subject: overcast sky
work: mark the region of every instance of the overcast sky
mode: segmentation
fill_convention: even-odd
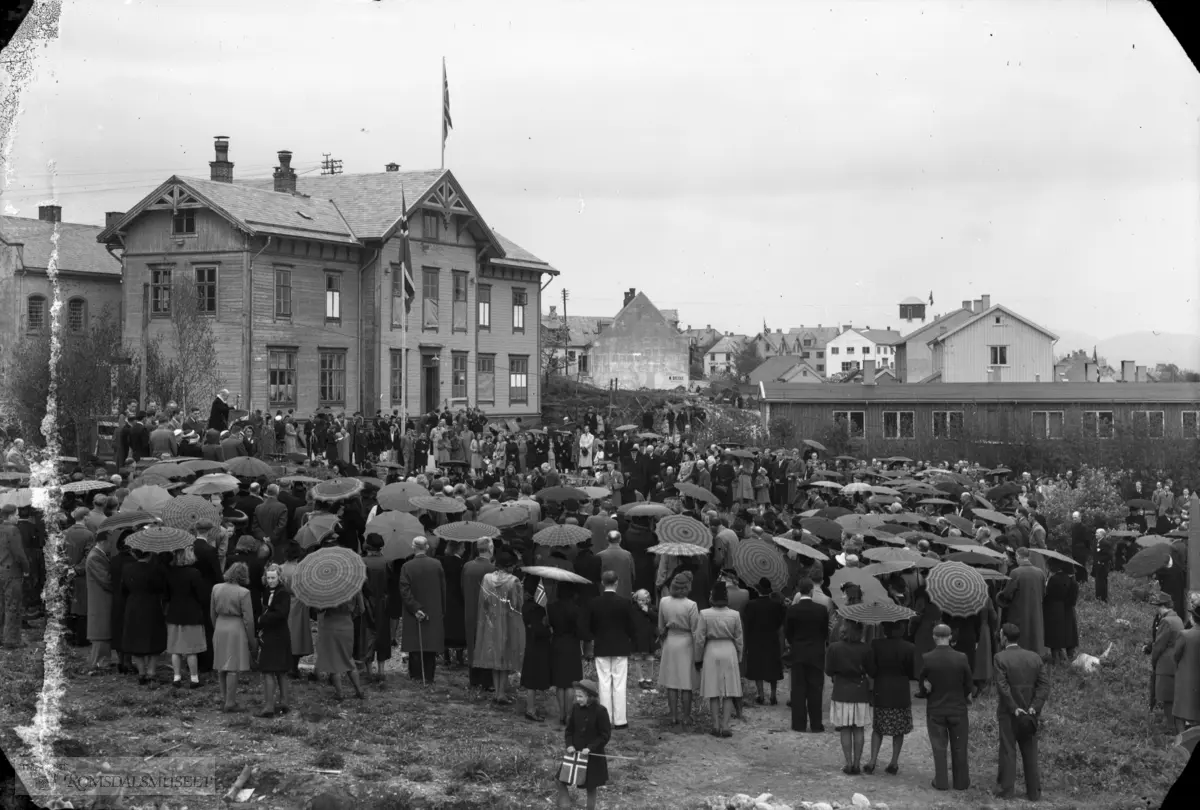
[[[278,150],[291,149],[300,170],[315,168],[327,151],[349,172],[378,172],[391,160],[408,170],[438,167],[441,57],[447,57],[454,123],[445,159],[490,224],[562,271],[545,295],[569,289],[571,314],[613,315],[627,287],[643,289],[660,308],[678,308],[682,323],[733,331],[837,323],[900,328],[896,304],[906,296],[934,297],[937,312],[984,293],[1054,331],[1108,336],[1138,330],[1200,333],[1200,78],[1150,4],[1134,0],[1041,2],[827,2],[744,0],[417,2],[402,0],[65,0],[59,39],[48,46],[23,100],[4,209],[27,217],[52,198],[62,205],[64,220],[101,224],[105,210],[125,210],[172,173],[207,176],[214,134],[229,135],[236,176],[268,176]]]

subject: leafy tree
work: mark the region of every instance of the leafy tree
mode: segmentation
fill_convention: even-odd
[[[216,340],[210,317],[202,311],[194,283],[186,278],[175,282],[172,289],[171,316],[166,333],[152,339],[147,347],[147,396],[161,403],[175,401],[185,413],[192,404],[200,404],[223,386],[217,362]]]
[[[763,362],[759,356],[753,342],[748,341],[743,343],[733,358],[734,363],[733,370],[739,382],[747,382],[750,374]]]
[[[1069,549],[1071,516],[1072,512],[1079,511],[1083,521],[1091,532],[1095,528],[1109,528],[1119,525],[1128,511],[1123,502],[1116,478],[1106,471],[1085,466],[1078,471],[1075,488],[1053,484],[1041,499],[1040,509],[1047,521],[1050,545],[1061,551]]]

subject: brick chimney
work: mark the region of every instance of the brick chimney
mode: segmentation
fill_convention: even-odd
[[[228,160],[229,137],[223,136],[215,136],[215,153],[216,159],[210,163],[210,180],[217,182],[233,183],[233,170],[234,164]]]
[[[977,314],[983,311],[982,306],[982,299],[976,299],[973,301],[972,312]]]
[[[1140,365],[1135,367],[1135,381],[1141,383],[1148,382],[1147,371],[1147,367],[1143,365]]]
[[[961,308],[969,312],[972,311],[972,302],[969,300],[963,300],[961,304]]]
[[[275,168],[273,175],[274,183],[274,190],[281,193],[296,194],[296,173],[291,167],[292,152],[285,150],[278,151],[279,166]]]
[[[991,303],[990,294],[981,296],[982,307],[982,311],[986,311],[991,308]]]
[[[636,297],[636,288],[632,287],[624,293],[624,297],[623,306],[628,306],[631,301]]]
[[[45,222],[57,223],[62,221],[61,216],[61,206],[57,205],[40,205],[38,209],[38,219]]]
[[[105,215],[106,228],[111,228],[124,217],[125,212],[106,212]]]
[[[1121,375],[1120,380],[1123,382],[1136,382],[1136,361],[1121,361]]]
[[[862,384],[865,386],[872,386],[876,384],[875,376],[876,378],[875,361],[872,359],[864,359],[862,362]]]
[[[399,164],[393,162],[385,165],[385,171],[390,173],[391,172],[398,172],[400,167]]]

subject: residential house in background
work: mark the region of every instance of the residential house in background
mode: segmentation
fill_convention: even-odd
[[[281,151],[273,179],[235,182],[227,138],[219,137],[208,180],[172,176],[124,214],[110,214],[98,241],[122,253],[125,335],[133,341],[168,333],[176,291],[189,289],[214,326],[221,379],[242,409],[294,409],[304,417],[321,407],[348,412],[425,412],[435,408],[477,405],[490,415],[536,417],[540,412],[540,291],[545,278],[559,271],[490,228],[450,170],[400,172],[394,163],[380,173],[297,177],[289,152]],[[402,213],[407,205],[413,285],[407,290],[401,267]]]
[[[863,360],[874,360],[877,368],[891,367],[894,360],[894,353],[892,344],[900,338],[900,334],[889,327],[883,330],[876,330],[869,327],[861,328],[845,325],[840,333],[825,345],[826,365],[825,374],[827,378],[863,367]]]
[[[611,325],[602,327],[590,345],[589,363],[593,384],[604,387],[613,379],[619,388],[630,390],[648,389],[657,390],[671,390],[689,385],[689,340],[654,305],[644,293],[631,289],[624,293],[622,309],[612,319]]]
[[[688,340],[691,347],[699,349],[702,353],[716,343],[723,337],[723,333],[719,330],[715,329],[710,325],[706,325],[704,329],[692,329],[690,326],[686,329],[680,331]]]
[[[797,355],[785,355],[767,359],[749,374],[748,382],[755,385],[761,382],[772,383],[776,382],[823,383],[825,378],[808,362]]]
[[[823,375],[826,371],[826,345],[842,331],[836,326],[826,327],[819,323],[816,327],[799,326],[787,329],[766,330],[753,338],[753,345],[758,356],[764,359],[777,356],[794,355],[810,362],[815,369]]]
[[[704,367],[706,372],[710,377],[717,374],[736,373],[735,357],[741,352],[746,340],[745,336],[739,336],[728,333],[708,349],[704,356]]]
[[[557,306],[552,305],[542,319],[543,335],[543,359],[554,361],[554,373],[584,382],[592,382],[592,368],[590,362],[590,346],[603,329],[610,328],[614,320],[610,317],[582,316],[568,316],[564,319],[557,311]]]
[[[928,341],[960,325],[974,315],[970,301],[963,301],[963,306],[937,316],[912,332],[898,339],[893,345],[893,362],[897,381],[903,383],[920,383],[933,373],[932,360],[932,351]]]
[[[971,382],[1049,382],[1054,380],[1055,364],[1054,344],[1058,338],[1046,329],[1000,305],[991,305],[989,295],[972,304],[973,315],[929,341],[932,357],[932,373],[923,381],[948,383]]]
[[[60,315],[64,335],[86,336],[94,320],[107,314],[116,323],[120,323],[122,298],[121,262],[95,240],[103,227],[62,222],[60,205],[41,205],[37,219],[0,215],[0,359],[25,335],[49,334],[51,326],[51,310],[55,296],[48,272],[52,257],[57,250],[55,262],[60,297],[63,303]]]

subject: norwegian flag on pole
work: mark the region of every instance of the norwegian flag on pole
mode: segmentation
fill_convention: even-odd
[[[449,92],[445,58],[443,58],[443,147],[448,137],[449,132],[453,127],[450,110],[450,96]]]
[[[401,239],[400,248],[400,261],[404,287],[404,299],[406,311],[411,308],[416,293],[412,270],[406,197],[402,188],[402,213],[399,230]]]

